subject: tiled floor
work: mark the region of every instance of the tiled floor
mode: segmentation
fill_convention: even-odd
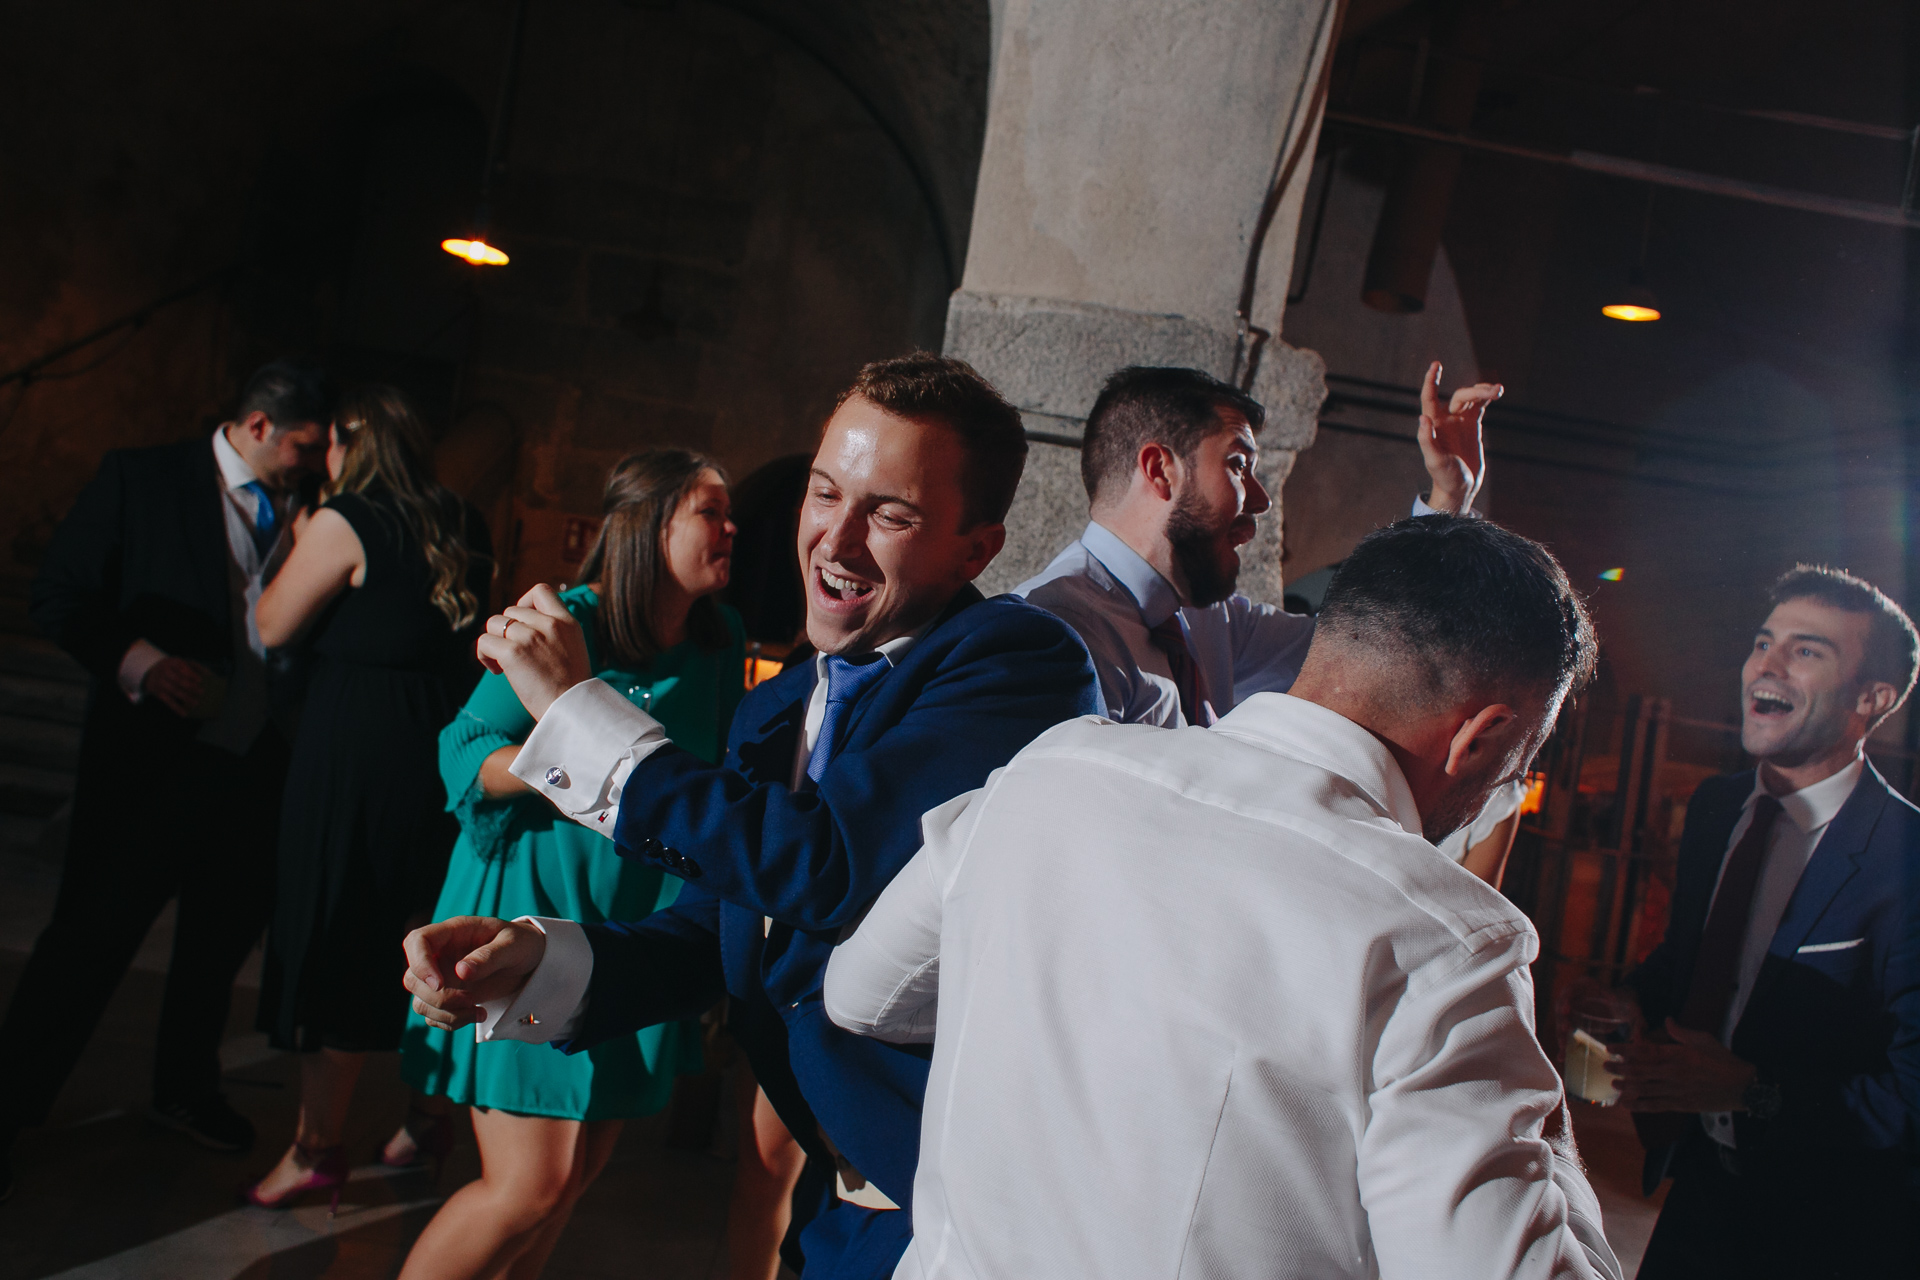
[[[142,1117],[170,921],[162,919],[135,969],[126,977],[46,1127],[22,1135],[15,1152],[17,1192],[0,1210],[0,1280],[266,1279],[363,1280],[394,1276],[443,1193],[478,1175],[478,1158],[470,1133],[464,1133],[438,1189],[426,1173],[386,1171],[372,1155],[404,1113],[406,1094],[393,1056],[376,1055],[362,1079],[346,1141],[360,1163],[331,1224],[324,1203],[283,1213],[237,1206],[236,1191],[290,1142],[297,1103],[297,1062],[270,1050],[251,1026],[256,993],[238,986],[224,1057],[229,1099],[256,1123],[261,1141],[250,1156],[217,1155],[147,1123]],[[583,1198],[547,1272],[548,1276],[708,1280],[724,1275],[723,1229],[732,1174],[730,1133],[723,1127],[710,1151],[669,1149],[664,1116],[630,1124],[607,1170]],[[25,957],[15,949],[0,950],[0,1003],[9,998]],[[6,916],[20,915],[19,881],[5,884]]]
[[[438,1189],[424,1173],[392,1173],[371,1157],[404,1112],[405,1094],[393,1057],[375,1057],[362,1080],[347,1141],[362,1162],[331,1224],[322,1205],[282,1213],[236,1206],[235,1191],[290,1141],[297,1102],[297,1066],[293,1058],[271,1052],[251,1027],[255,993],[250,985],[237,986],[226,1057],[229,1097],[260,1129],[259,1148],[249,1156],[217,1155],[149,1125],[141,1118],[170,920],[164,916],[117,995],[46,1128],[24,1134],[16,1150],[17,1192],[0,1210],[0,1280],[124,1280],[185,1277],[195,1280],[372,1280],[396,1275],[412,1242],[445,1192],[478,1174],[471,1134],[464,1135]],[[729,1134],[721,1131],[710,1151],[679,1151],[666,1145],[664,1118],[630,1124],[611,1164],[583,1199],[548,1269],[547,1276],[711,1280],[724,1274],[722,1236],[731,1171]],[[1576,1104],[1576,1131],[1607,1215],[1607,1230],[1631,1277],[1658,1208],[1637,1195],[1639,1149],[1626,1115]],[[0,874],[0,1003],[9,998],[46,903],[32,882]]]

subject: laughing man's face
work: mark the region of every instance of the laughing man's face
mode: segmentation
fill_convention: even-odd
[[[1004,540],[1004,526],[992,523],[963,530],[965,450],[957,433],[941,424],[904,419],[854,395],[829,420],[816,456],[800,519],[798,550],[806,585],[808,638],[821,652],[857,655],[912,632],[938,614],[992,559]]]
[[[1750,755],[1789,768],[1830,751],[1838,744],[1863,731],[1863,713],[1871,714],[1871,692],[1858,679],[1871,626],[1868,614],[1845,611],[1811,598],[1796,598],[1777,605],[1755,637],[1752,650],[1743,667],[1742,746]]]

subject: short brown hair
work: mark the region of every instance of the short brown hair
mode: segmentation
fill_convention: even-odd
[[[1809,598],[1850,613],[1868,615],[1870,623],[1868,640],[1859,673],[1861,680],[1888,683],[1898,691],[1898,699],[1875,723],[1875,727],[1902,704],[1915,684],[1916,674],[1920,672],[1920,635],[1904,610],[1872,584],[1845,571],[1823,565],[1799,563],[1776,580],[1769,593],[1770,605],[1777,606],[1789,600]]]
[[[1178,367],[1128,366],[1109,376],[1088,415],[1082,440],[1081,467],[1083,482],[1090,500],[1095,500],[1102,485],[1130,476],[1141,448],[1150,443],[1162,444],[1186,463],[1201,444],[1221,430],[1220,409],[1239,411],[1256,434],[1264,426],[1265,410],[1252,396],[1200,370]]]
[[[968,459],[960,480],[963,496],[962,529],[1005,521],[1024,469],[1028,447],[1021,415],[982,375],[964,361],[918,350],[906,356],[867,363],[836,402],[836,409],[855,395],[892,414],[918,422],[934,422],[958,434]]]

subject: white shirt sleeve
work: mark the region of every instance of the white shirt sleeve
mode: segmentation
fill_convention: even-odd
[[[476,1041],[509,1040],[537,1043],[566,1039],[574,1035],[585,1012],[593,967],[592,948],[579,924],[570,920],[524,916],[515,921],[531,923],[549,938],[542,960],[516,995],[479,1004],[488,1016],[476,1026]]]
[[[582,681],[555,700],[521,748],[509,772],[552,802],[562,814],[611,839],[624,785],[636,763],[669,743],[663,727],[601,679]]]
[[[1570,1277],[1620,1280],[1621,1269],[1603,1234],[1598,1200],[1578,1163],[1563,1159],[1542,1136],[1544,1124],[1564,1102],[1560,1078],[1540,1047],[1531,1024],[1533,993],[1527,966],[1538,949],[1530,929],[1486,941],[1465,962],[1427,979],[1418,974],[1383,1030],[1374,1055],[1375,1088],[1358,1151],[1358,1183],[1382,1277]]]
[[[931,1043],[934,1037],[937,1014],[940,938],[944,899],[991,782],[985,788],[956,797],[923,815],[923,847],[889,884],[851,936],[835,948],[825,975],[823,997],[827,1016],[845,1030],[897,1043]]]
[[[143,638],[136,640],[129,646],[120,663],[117,674],[118,687],[131,703],[139,704],[144,696],[144,680],[151,668],[168,655]]]

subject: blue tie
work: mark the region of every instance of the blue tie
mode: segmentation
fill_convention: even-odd
[[[261,561],[266,560],[276,541],[280,521],[276,507],[268,490],[262,482],[255,479],[242,487],[256,498],[257,504],[253,534],[253,540]]]
[[[891,670],[891,664],[883,654],[873,653],[855,661],[835,656],[826,657],[827,695],[824,715],[807,768],[807,776],[817,784],[842,745],[841,741],[854,705],[865,691]]]

